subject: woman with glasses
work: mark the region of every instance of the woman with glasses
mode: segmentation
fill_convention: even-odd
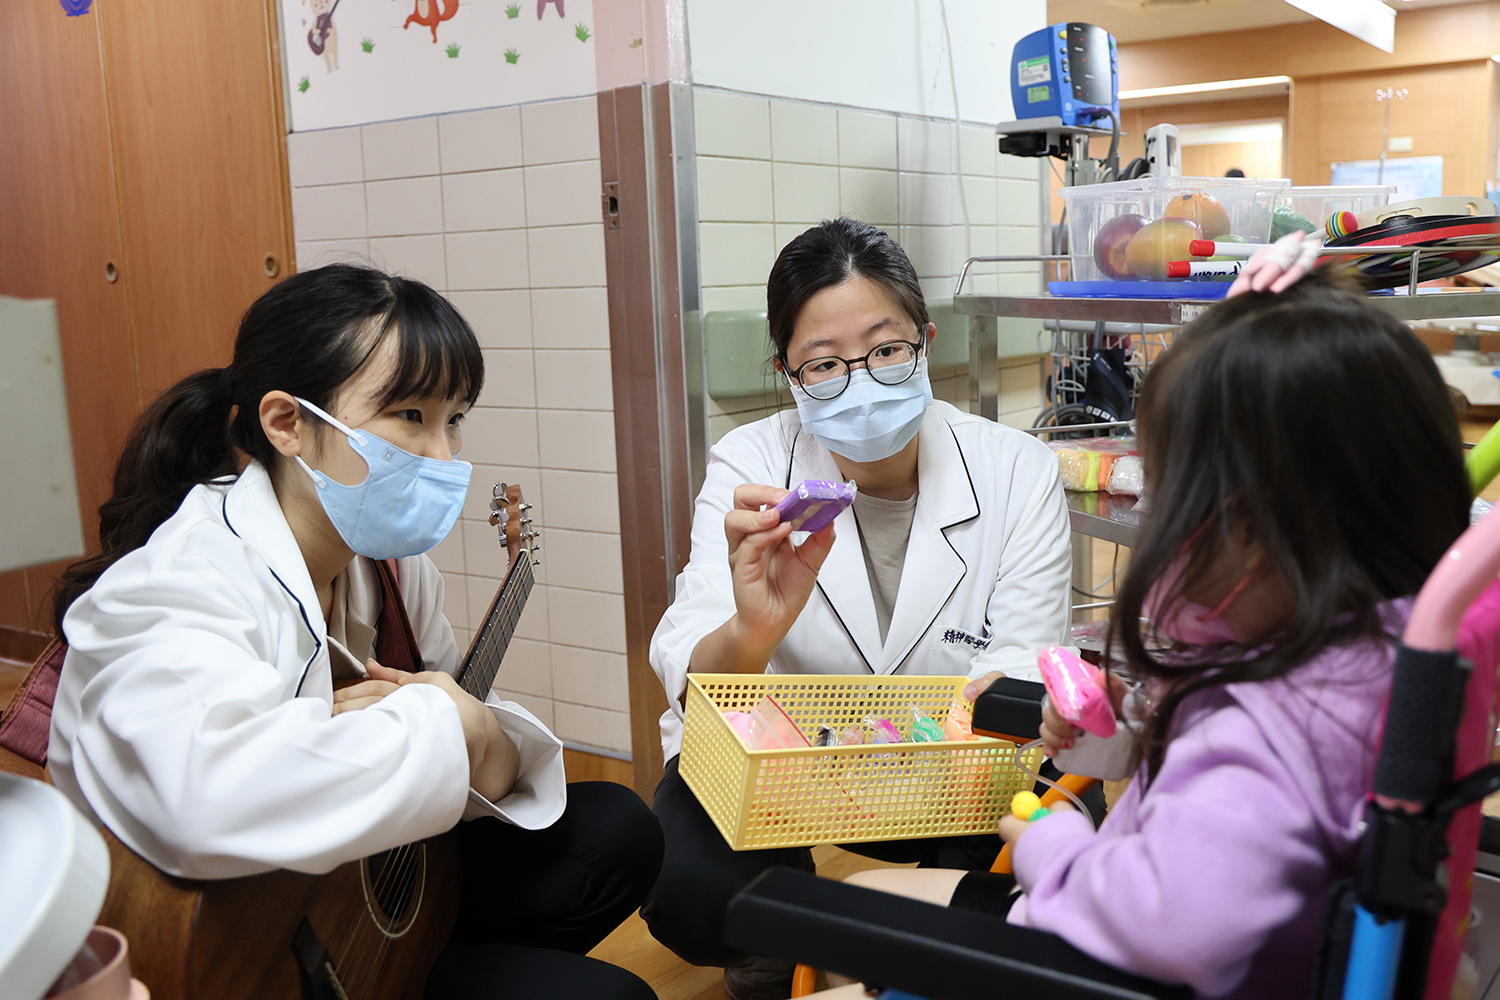
[[[786,245],[772,269],[766,290],[775,368],[786,380],[797,407],[732,431],[713,448],[694,518],[690,561],[676,583],[676,597],[654,634],[649,656],[671,704],[661,722],[666,771],[653,803],[666,835],[665,867],[642,913],[656,938],[693,964],[726,966],[725,990],[734,999],[788,996],[791,966],[746,955],[723,946],[724,911],[729,898],[768,866],[813,869],[808,849],[732,852],[678,773],[683,706],[689,672],[963,675],[979,678],[998,672],[1035,678],[1035,650],[1065,640],[1069,614],[1070,548],[1068,519],[1055,455],[1031,436],[934,401],[928,379],[928,353],[935,331],[907,254],[883,230],[843,217],[812,228]],[[794,545],[790,527],[768,508],[802,480],[855,480],[858,499],[829,526]],[[955,868],[988,868],[1000,846],[998,835],[857,846],[851,849],[887,860]]]

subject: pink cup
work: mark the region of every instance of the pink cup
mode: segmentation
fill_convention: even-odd
[[[1039,651],[1038,663],[1049,698],[1053,706],[1064,719],[1096,736],[1108,738],[1116,733],[1116,719],[1108,694],[1102,670],[1087,663],[1076,655],[1060,647],[1051,646]]]
[[[144,985],[130,976],[126,938],[117,931],[101,926],[94,926],[86,940],[86,945],[92,949],[100,968],[84,981],[60,992],[49,992],[46,1000],[149,1000],[149,992]],[[69,977],[66,969],[59,982]],[[75,958],[74,963],[82,963],[84,958]],[[95,963],[90,961],[87,966],[92,967]]]

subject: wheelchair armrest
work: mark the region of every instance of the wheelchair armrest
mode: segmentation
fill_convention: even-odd
[[[1037,738],[1042,720],[1041,701],[1046,692],[1042,683],[1010,678],[999,678],[975,700],[972,725],[975,733],[1003,737],[1017,743],[1026,743]]]
[[[726,943],[754,954],[800,962],[934,1000],[969,1000],[989,996],[1045,996],[1052,1000],[1191,1000],[1189,988],[1154,983],[1098,962],[1050,933],[1009,925],[1000,917],[929,904],[784,868],[771,868],[752,882],[728,904]]]

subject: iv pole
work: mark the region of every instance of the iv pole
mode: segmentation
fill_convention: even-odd
[[[1383,89],[1377,88],[1376,95],[1376,100],[1384,105],[1384,119],[1378,169],[1377,184],[1383,184],[1383,175],[1388,149],[1388,136],[1392,101],[1397,100],[1404,101],[1408,95],[1408,91],[1405,87],[1398,90],[1388,87]]]

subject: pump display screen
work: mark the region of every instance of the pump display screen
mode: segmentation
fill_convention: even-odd
[[[1108,107],[1113,104],[1112,68],[1108,32],[1093,25],[1070,23],[1067,29],[1067,52],[1074,98],[1084,104]]]

